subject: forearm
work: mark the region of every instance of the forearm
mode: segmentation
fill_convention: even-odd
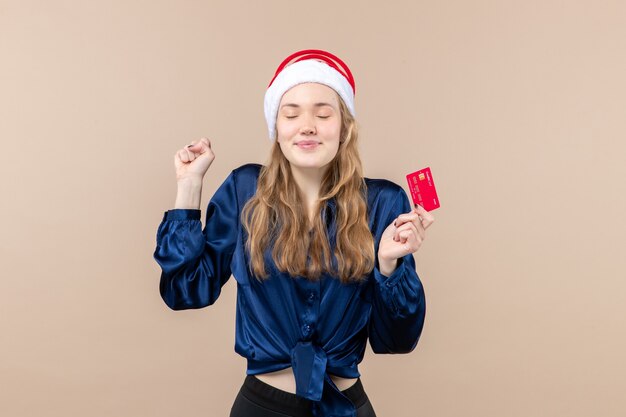
[[[379,271],[385,276],[389,277],[395,270],[397,266],[398,261],[397,259],[389,260],[381,259],[379,256],[378,260],[379,264]]]
[[[200,209],[202,186],[202,179],[192,180],[180,180],[178,183],[178,189],[174,208],[179,209]]]

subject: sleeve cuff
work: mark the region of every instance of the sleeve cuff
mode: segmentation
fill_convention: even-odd
[[[388,287],[392,287],[398,284],[399,280],[405,272],[406,264],[403,257],[399,258],[398,259],[396,268],[393,272],[389,277],[386,276],[381,273],[378,267],[378,263],[377,261],[374,270],[374,275],[377,282],[381,285]]]
[[[163,221],[170,220],[200,220],[201,216],[201,209],[172,209],[164,212]]]

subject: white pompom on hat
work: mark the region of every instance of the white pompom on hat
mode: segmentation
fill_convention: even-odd
[[[344,62],[334,55],[326,51],[314,49],[306,49],[294,53],[288,57],[280,64],[268,86],[264,99],[264,111],[270,140],[274,140],[276,135],[276,122],[279,104],[285,92],[299,83],[314,82],[326,85],[334,89],[344,101],[353,117],[355,117],[354,101],[355,91],[355,83],[351,71]]]

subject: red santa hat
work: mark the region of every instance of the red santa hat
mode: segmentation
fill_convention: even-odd
[[[268,86],[264,99],[264,109],[270,140],[276,140],[276,120],[280,101],[286,91],[298,84],[309,82],[321,83],[334,89],[344,101],[353,117],[355,116],[354,102],[355,90],[355,82],[351,72],[347,65],[336,56],[326,51],[314,49],[306,49],[294,53],[289,56],[280,64]]]

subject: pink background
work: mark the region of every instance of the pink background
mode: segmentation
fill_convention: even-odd
[[[216,158],[205,179],[201,215],[216,188],[232,169],[248,162],[263,163],[270,149],[262,107],[264,91],[281,59],[302,48],[326,49],[344,59],[353,71],[357,83],[356,106],[365,176],[390,179],[407,188],[404,175],[430,165],[442,205],[415,260],[427,294],[427,318],[417,350],[408,355],[374,355],[369,347],[360,368],[364,385],[379,417],[436,417],[623,416],[626,411],[626,313],[625,198],[626,77],[626,4],[622,1],[395,1],[366,4],[360,1],[266,2],[170,1],[0,1],[0,118],[2,201],[0,304],[0,416],[146,416],[227,416],[245,374],[245,360],[234,352],[235,280],[228,281],[217,304],[197,311],[170,311],[158,295],[159,268],[152,257],[158,225],[165,210],[173,208],[176,192],[173,159],[175,151],[202,135],[211,138]]]

